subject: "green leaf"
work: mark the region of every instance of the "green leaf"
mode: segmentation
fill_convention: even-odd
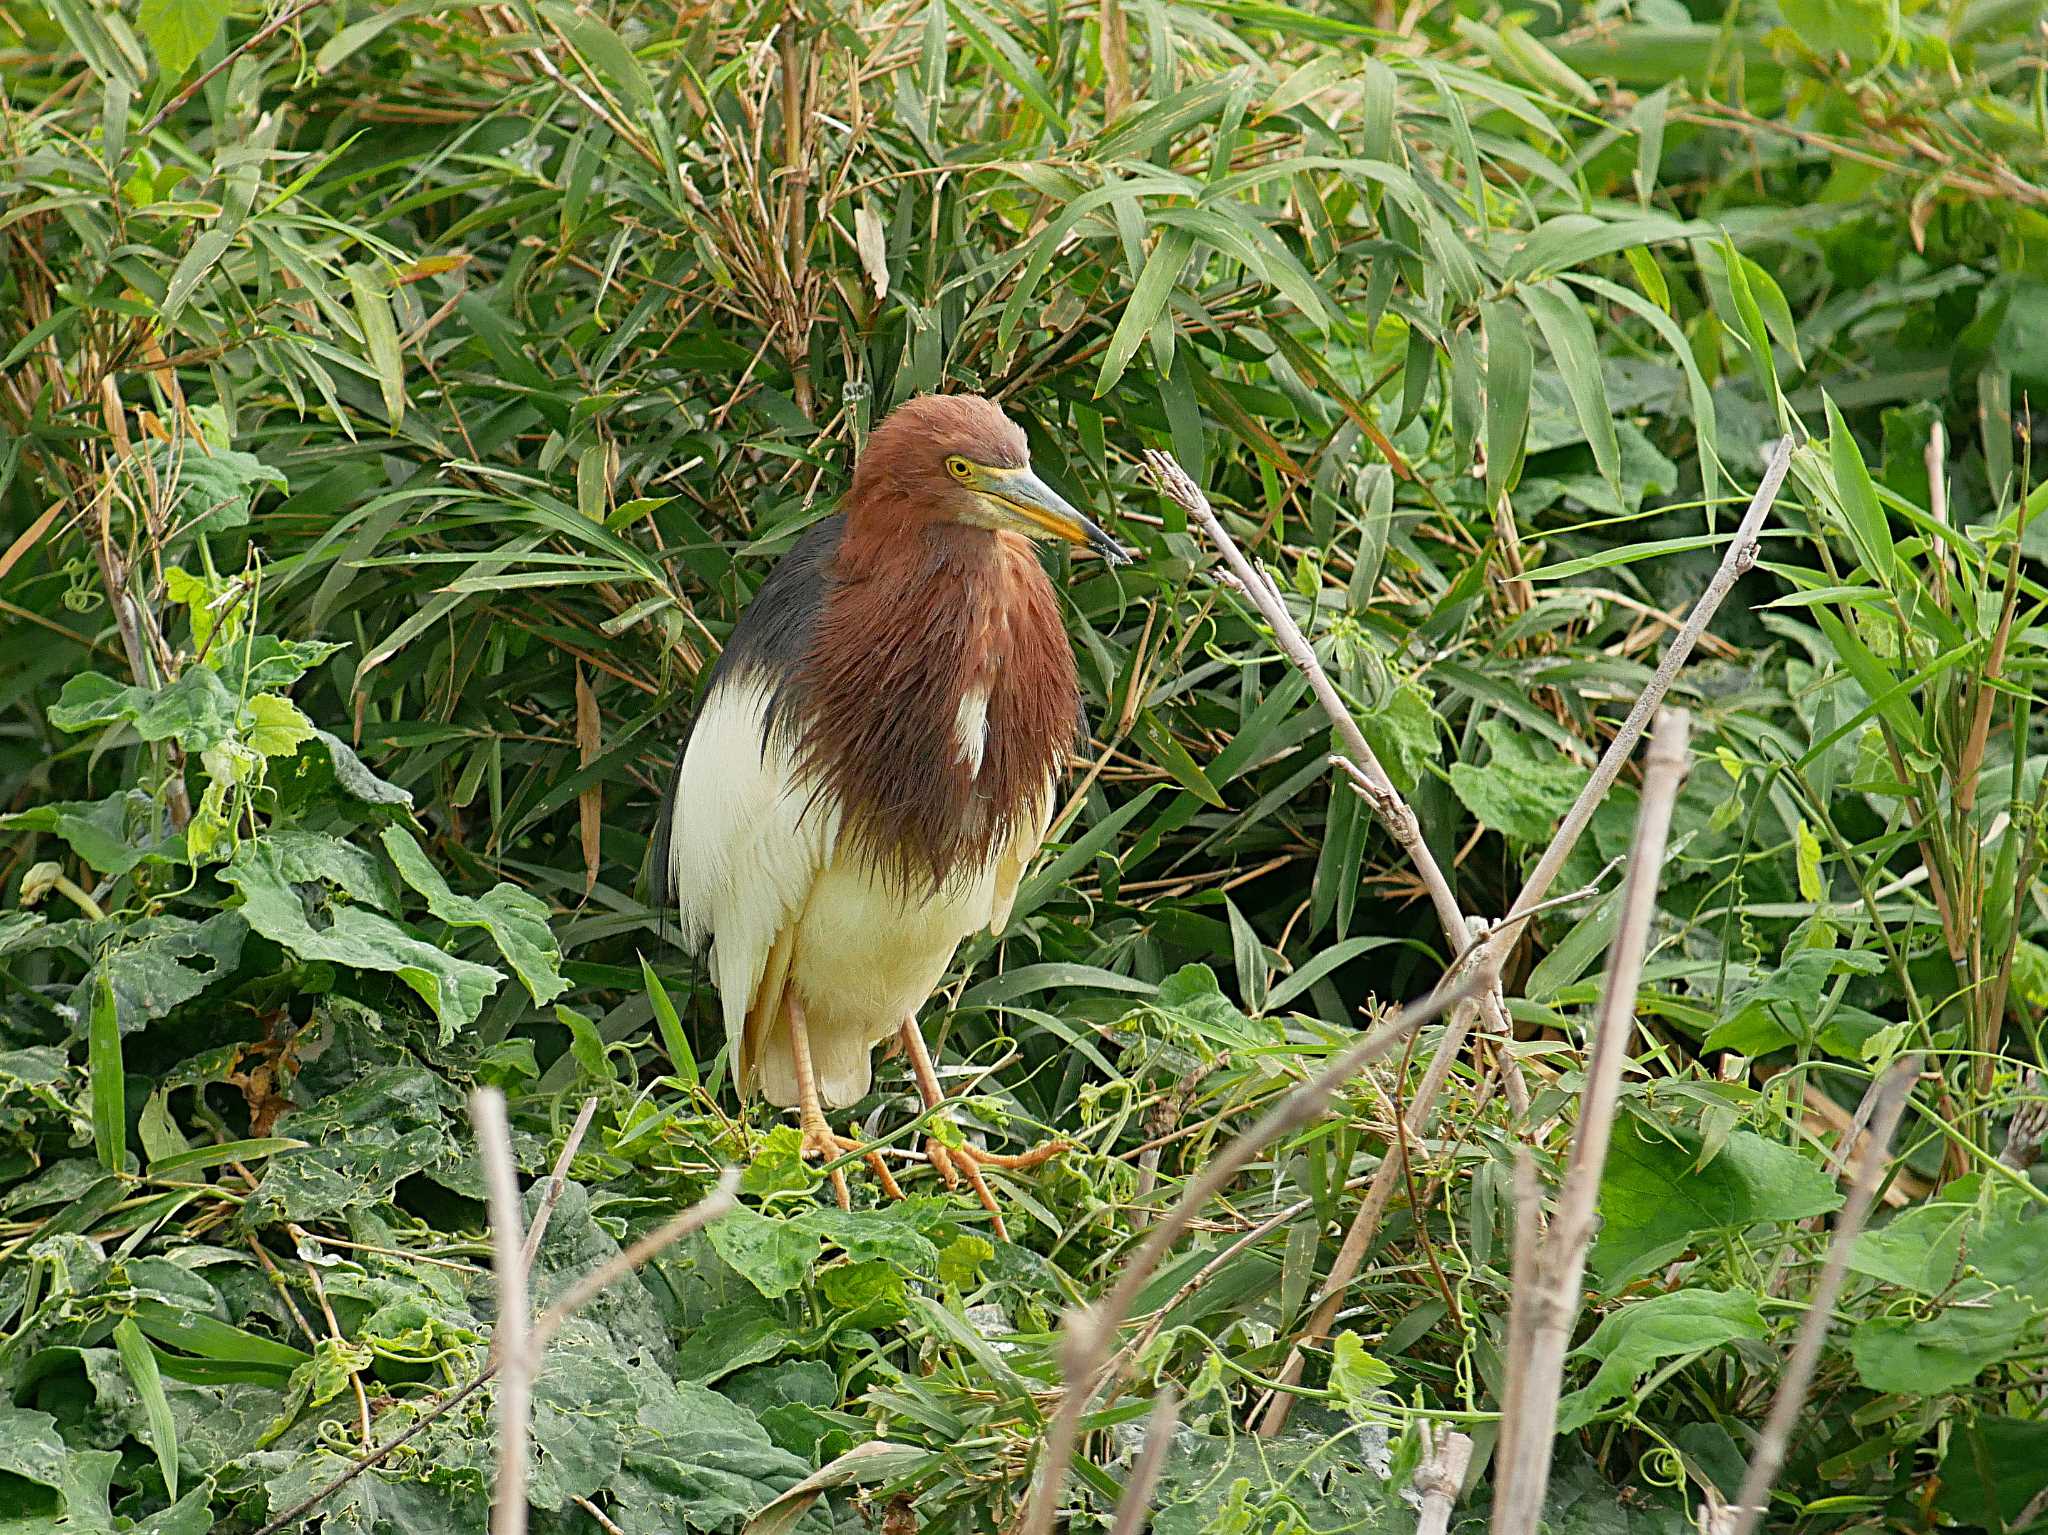
[[[1883,956],[1865,951],[1802,946],[1787,950],[1778,966],[1728,998],[1722,1017],[1702,1045],[1706,1050],[1728,1049],[1751,1055],[1764,1054],[1790,1043],[1805,1042],[1817,1018],[1822,993],[1830,979],[1843,974],[1874,975],[1885,969]]]
[[[772,1218],[742,1206],[707,1228],[708,1239],[721,1258],[767,1299],[774,1300],[793,1291],[800,1284],[820,1255],[820,1237],[795,1221]]]
[[[310,720],[285,696],[273,692],[250,697],[244,707],[244,740],[249,747],[267,758],[295,756],[302,745],[313,738],[315,730]]]
[[[1495,507],[1520,479],[1529,421],[1533,352],[1520,308],[1507,303],[1491,302],[1482,307],[1482,324],[1486,347],[1485,382],[1485,430],[1487,507]]]
[[[1874,1391],[1928,1398],[1968,1386],[1988,1367],[2021,1349],[2022,1336],[2037,1315],[2022,1299],[1994,1290],[1977,1296],[1959,1291],[1960,1304],[1951,1304],[1932,1317],[1880,1316],[1860,1321],[1849,1337],[1849,1352],[1864,1385]]]
[[[549,925],[547,904],[507,883],[499,883],[479,898],[456,896],[407,830],[394,824],[383,829],[380,840],[406,883],[425,897],[431,914],[452,926],[483,928],[514,970],[536,1005],[547,1005],[568,988],[559,970],[561,955]]]
[[[111,978],[102,971],[91,988],[88,1067],[91,1085],[91,1113],[94,1143],[102,1168],[119,1173],[126,1163],[126,1110],[124,1061],[114,989]]]
[[[142,1402],[148,1425],[148,1441],[155,1452],[168,1495],[174,1502],[178,1497],[178,1438],[175,1420],[165,1393],[155,1355],[133,1319],[124,1317],[115,1327],[113,1335],[120,1358]]]
[[[81,985],[83,997],[103,978],[112,986],[121,1030],[128,1035],[199,996],[209,985],[233,976],[247,933],[247,926],[236,912],[219,912],[199,922],[173,914],[142,918],[127,925],[117,941],[105,948]]]
[[[1835,1210],[1843,1198],[1833,1181],[1811,1160],[1748,1131],[1733,1131],[1720,1154],[1699,1168],[1699,1138],[1676,1129],[1658,1135],[1629,1117],[1616,1127],[1598,1201],[1602,1224],[1591,1260],[1610,1289],[1686,1247],[1694,1236],[1738,1232],[1757,1224],[1790,1222]]]
[[[379,385],[391,429],[396,432],[403,422],[406,405],[404,367],[398,334],[388,298],[371,275],[358,266],[349,267],[347,278],[357,321],[363,335],[366,354]]]
[[[329,838],[307,838],[300,852],[317,847],[327,855],[318,862],[293,858],[274,835],[244,840],[220,876],[242,893],[241,914],[251,928],[299,956],[353,969],[395,974],[432,1008],[444,1044],[473,1022],[502,979],[500,971],[451,956],[385,916],[323,894],[315,899],[327,911],[327,925],[317,930],[308,919],[306,906],[294,884],[318,880],[339,884],[353,850]]]
[[[1578,300],[1560,283],[1555,281],[1526,285],[1518,290],[1519,297],[1539,326],[1568,393],[1600,473],[1620,498],[1620,453],[1602,372],[1602,363],[1592,326]]]
[[[127,873],[147,858],[160,857],[129,841],[130,820],[145,826],[152,809],[148,794],[132,788],[96,802],[47,802],[0,818],[0,830],[44,832],[62,838],[82,860],[103,874],[117,876]]]
[[[694,1088],[700,1081],[699,1070],[676,1009],[666,989],[644,957],[639,959],[643,981],[664,1047],[674,1072]]]
[[[1986,1530],[2018,1530],[2020,1517],[2038,1497],[2043,1485],[2043,1467],[2048,1465],[2048,1420],[1985,1415],[1953,1420],[1948,1429],[1946,1450],[1935,1475],[1938,1487],[1933,1506],[1951,1525]]]
[[[1835,487],[1851,536],[1863,565],[1886,587],[1894,580],[1895,551],[1889,525],[1862,454],[1832,398],[1825,401],[1829,432],[1828,452]]]
[[[137,15],[138,26],[156,54],[164,83],[173,83],[181,79],[206,46],[211,42],[232,9],[226,0],[142,0]]]
[[[1093,393],[1098,399],[1108,393],[1122,375],[1135,352],[1155,324],[1161,322],[1175,284],[1193,248],[1194,236],[1185,228],[1171,227],[1162,230],[1125,305],[1124,311],[1103,358]]]
[[[817,1182],[817,1175],[804,1162],[801,1151],[802,1135],[796,1125],[777,1125],[759,1142],[753,1158],[742,1173],[741,1192],[763,1199],[782,1193],[805,1191]]]
[[[1368,1353],[1357,1334],[1346,1328],[1333,1341],[1333,1359],[1329,1375],[1330,1388],[1336,1392],[1347,1413],[1360,1419],[1384,1409],[1375,1400],[1379,1392],[1395,1380],[1395,1373],[1387,1364]]]
[[[942,1281],[960,1291],[972,1290],[979,1282],[981,1268],[995,1257],[995,1248],[985,1239],[970,1232],[958,1237],[938,1254],[938,1274]]]
[[[160,690],[121,685],[99,673],[82,673],[69,678],[49,713],[50,722],[60,729],[73,732],[123,722],[132,724],[138,736],[146,742],[174,739],[187,751],[196,754],[226,739],[235,731],[236,718],[235,702],[216,672],[206,667],[188,667],[176,682]]]
[[[1482,723],[1477,729],[1491,752],[1485,766],[1463,762],[1452,765],[1449,776],[1455,794],[1481,824],[1526,845],[1545,843],[1586,782],[1587,772],[1544,742],[1498,716]]]
[[[1632,1303],[1606,1316],[1587,1342],[1572,1352],[1574,1357],[1600,1360],[1600,1368],[1584,1387],[1562,1398],[1558,1411],[1558,1433],[1576,1432],[1614,1403],[1632,1394],[1653,1366],[1666,1359],[1699,1355],[1738,1339],[1762,1340],[1768,1332],[1753,1295],[1702,1288],[1680,1290]]]
[[[1846,55],[1853,67],[1871,64],[1889,45],[1894,25],[1894,12],[1885,0],[1780,0],[1780,13],[1806,49],[1827,60],[1838,54]]]

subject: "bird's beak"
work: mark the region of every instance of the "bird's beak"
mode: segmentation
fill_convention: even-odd
[[[1072,506],[1029,469],[983,469],[976,487],[1002,520],[1031,536],[1050,536],[1094,548],[1111,566],[1129,562],[1133,557],[1102,528]]]

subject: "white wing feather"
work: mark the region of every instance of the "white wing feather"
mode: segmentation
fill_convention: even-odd
[[[711,968],[721,1001],[735,1080],[744,1085],[755,1063],[742,1060],[746,1024],[772,950],[798,916],[837,840],[837,813],[802,780],[785,742],[762,737],[771,692],[765,679],[742,675],[725,681],[713,691],[693,729],[682,761],[670,831],[670,863],[685,941],[695,950],[713,938]]]

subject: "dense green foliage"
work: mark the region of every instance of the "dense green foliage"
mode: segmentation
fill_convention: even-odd
[[[1471,911],[1501,912],[1720,554],[1771,438],[1802,440],[1762,554],[1676,689],[1698,721],[1562,1418],[1554,1527],[1681,1529],[1710,1488],[1732,1498],[1842,1196],[1829,1156],[1876,1071],[1925,1052],[1879,1227],[1862,1240],[1772,1518],[1790,1528],[2014,1527],[2048,1517],[2048,1189],[2006,1132],[2043,1062],[2043,523],[2028,517],[2027,398],[2048,385],[2048,55],[2029,4],[1598,5],[1518,21],[1477,5],[825,0],[805,6],[340,3],[261,13],[220,0],[13,0],[0,11],[0,1531],[251,1530],[293,1505],[482,1365],[494,1307],[468,1087],[506,1089],[523,1169],[538,1184],[585,1101],[598,1105],[534,1270],[539,1301],[741,1165],[743,1207],[580,1314],[554,1344],[535,1396],[537,1530],[723,1531],[855,1444],[896,1444],[804,1527],[992,1531],[1014,1514],[1057,1383],[1056,1319],[1106,1286],[1180,1182],[1387,1004],[1426,990],[1451,954],[1397,846],[1327,761],[1330,724],[1137,462],[1170,447],[1275,573]],[[973,944],[925,1020],[969,1131],[1012,1149],[1056,1133],[1073,1149],[1006,1192],[1015,1246],[913,1162],[908,1203],[833,1210],[766,1111],[736,1115],[709,995],[641,888],[648,823],[707,660],[781,550],[832,503],[867,427],[898,399],[940,387],[995,393],[1028,428],[1039,472],[1142,551],[1134,567],[1060,570],[1094,730],[1065,819],[1002,937]],[[1139,1385],[1089,1419],[1072,1528],[1105,1526],[1156,1381],[1186,1395],[1157,1531],[1398,1529],[1427,1426],[1461,1425],[1482,1448],[1464,1512],[1482,1515],[1502,1370],[1517,1147],[1551,1175],[1569,1135],[1636,794],[1624,778],[1564,877],[1599,891],[1532,921],[1507,984],[1517,1032],[1460,1061],[1434,1131],[1403,1143],[1394,1126],[1438,1030],[1240,1178],[1140,1299]],[[311,1529],[482,1529],[492,1460],[488,1390],[319,1507]],[[1375,1166],[1406,1154],[1410,1172],[1284,1436],[1247,1432]],[[893,1063],[857,1123],[908,1148],[916,1094]],[[1533,1095],[1518,1115],[1499,1086],[1511,1059]]]

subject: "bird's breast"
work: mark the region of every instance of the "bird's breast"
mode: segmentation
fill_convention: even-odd
[[[1035,814],[1074,740],[1078,695],[1074,666],[1055,596],[1029,545],[982,536],[979,560],[938,559],[843,580],[826,600],[816,640],[801,670],[804,763],[829,793],[847,834],[862,854],[903,884],[935,891],[962,871],[984,865],[1022,822]]]

